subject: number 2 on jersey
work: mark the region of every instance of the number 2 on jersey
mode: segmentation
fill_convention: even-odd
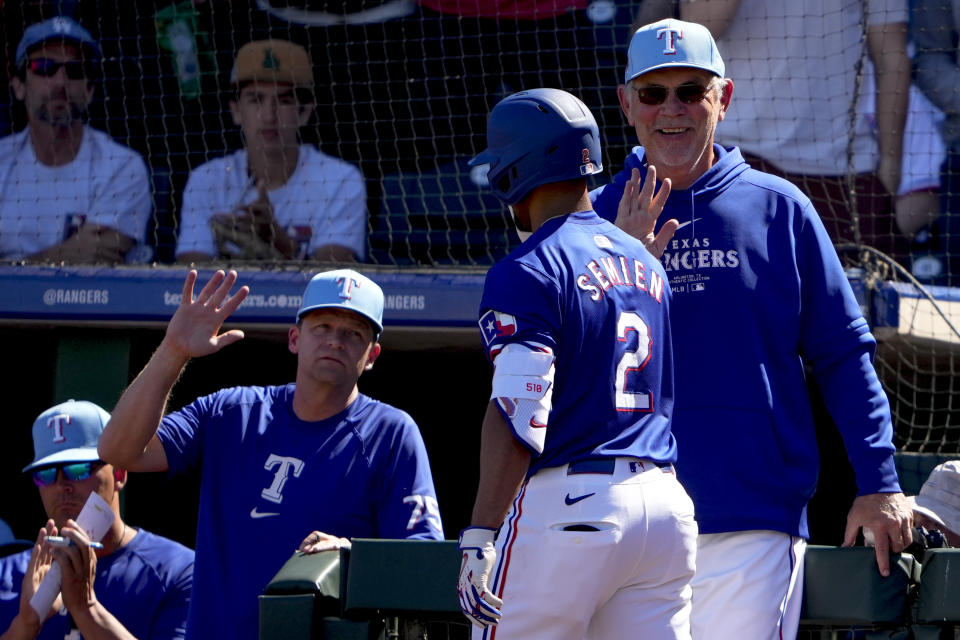
[[[646,366],[650,358],[650,348],[652,341],[649,328],[640,316],[636,313],[628,311],[622,311],[618,319],[617,338],[619,342],[627,342],[631,331],[637,332],[637,350],[627,350],[621,358],[617,366],[615,382],[616,410],[630,412],[634,411],[645,412],[651,411],[651,399],[649,393],[639,393],[627,391],[627,377],[631,373],[640,371]]]

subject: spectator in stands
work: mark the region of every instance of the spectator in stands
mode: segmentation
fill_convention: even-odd
[[[748,167],[738,148],[714,144],[715,128],[730,114],[735,85],[708,30],[699,24],[667,19],[639,29],[632,37],[624,83],[618,87],[619,102],[639,141],[615,180],[590,194],[597,214],[645,240],[653,253],[662,256],[673,294],[671,311],[677,396],[672,425],[678,445],[677,475],[694,502],[700,532],[693,588],[693,638],[795,638],[799,622],[808,504],[817,484],[819,463],[814,411],[806,382],[814,378],[844,440],[860,491],[847,514],[844,543],[851,545],[862,527],[875,531],[880,574],[889,575],[889,550],[899,551],[910,542],[910,510],[900,490],[894,463],[893,428],[889,404],[871,361],[877,344],[814,207],[793,183]],[[658,216],[665,219],[654,236]]]
[[[23,471],[32,473],[49,520],[39,532],[33,548],[0,559],[0,629],[7,629],[2,639],[41,638],[183,638],[193,580],[193,551],[175,542],[129,525],[120,516],[120,492],[127,483],[127,472],[99,460],[97,443],[110,414],[91,402],[70,400],[42,412],[33,424],[35,458]],[[114,514],[113,523],[101,541],[103,549],[92,549],[88,535],[75,521],[91,493],[95,492],[110,506]],[[61,596],[51,610],[40,616],[28,603],[53,562],[62,570]],[[44,538],[57,535],[71,539],[72,547],[54,549]]]
[[[960,286],[960,93],[956,90],[960,83],[960,61],[958,57],[958,37],[960,33],[960,16],[951,3],[938,0],[913,0],[911,34],[918,50],[914,58],[916,83],[925,94],[945,115],[942,131],[948,152],[941,170],[941,217],[933,226],[939,247],[946,255],[946,285]]]
[[[934,468],[922,486],[918,495],[908,498],[912,505],[914,513],[914,524],[930,530],[940,530],[951,547],[960,547],[960,460],[952,460],[943,463]]]
[[[708,26],[723,53],[729,76],[737,80],[738,105],[717,128],[717,142],[726,146],[738,146],[752,167],[786,178],[798,185],[813,201],[834,243],[862,242],[903,260],[907,244],[895,229],[894,200],[901,178],[902,142],[910,82],[910,62],[906,49],[908,13],[905,0],[843,0],[833,5],[817,0],[782,2],[778,0],[680,0],[680,18]],[[859,96],[857,72],[867,54],[876,68],[877,142],[869,128],[851,126]],[[855,229],[855,214],[859,214],[859,230]]]
[[[895,211],[896,229],[911,246],[909,270],[922,282],[940,284],[946,275],[946,266],[940,252],[935,250],[939,240],[931,238],[931,228],[940,216],[940,194],[941,168],[946,156],[946,150],[940,130],[944,119],[942,112],[930,102],[915,84],[910,84],[908,108],[903,137],[901,178],[895,197]],[[868,59],[864,64],[863,95],[858,104],[858,127],[864,127],[880,140],[875,105],[874,70]]]
[[[278,386],[225,388],[163,417],[171,388],[190,359],[216,352],[244,336],[238,329],[219,334],[221,325],[250,292],[247,286],[228,296],[238,274],[218,271],[194,299],[195,270],[188,273],[182,299],[155,354],[119,399],[99,446],[102,458],[132,470],[201,474],[195,588],[187,629],[193,638],[255,639],[257,635],[257,597],[295,549],[308,552],[341,547],[352,537],[444,539],[428,458],[417,426],[408,414],[358,392],[357,380],[379,357],[384,295],[376,283],[357,272],[345,269],[316,274],[306,287],[295,325],[289,329],[289,350],[298,356],[295,383]]]
[[[15,95],[26,107],[28,125],[24,130],[0,140],[0,259],[57,262],[120,262],[145,234],[151,206],[146,166],[139,154],[111,140],[108,135],[85,124],[87,109],[95,91],[96,64],[101,54],[98,45],[87,30],[69,17],[57,17],[32,25],[26,30],[16,50],[16,76],[10,81]]]
[[[310,120],[314,110],[312,65],[305,48],[282,39],[249,42],[238,51],[231,76],[230,114],[243,133],[245,148],[223,158],[205,163],[191,173],[183,197],[177,255],[180,262],[202,262],[219,259],[356,261],[364,259],[366,226],[365,189],[362,175],[356,167],[320,152],[315,146],[300,143],[298,130]]]

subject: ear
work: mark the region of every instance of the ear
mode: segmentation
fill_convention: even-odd
[[[237,126],[241,126],[240,112],[240,108],[238,103],[234,100],[230,100],[229,103],[230,110],[233,122]]]
[[[113,472],[115,483],[115,491],[119,492],[126,484],[128,478],[128,474],[127,470],[123,469],[115,468]]]
[[[294,354],[298,354],[298,347],[300,332],[298,326],[292,326],[288,331],[288,350]]]
[[[375,361],[379,356],[381,352],[381,345],[377,342],[372,345],[368,353],[367,357],[367,361],[364,367],[364,371],[368,371],[372,369]]]
[[[630,111],[630,97],[628,93],[631,90],[625,85],[618,85],[617,92],[622,111],[626,117],[630,125],[634,127]]]
[[[731,102],[734,86],[732,79],[726,78],[725,81],[725,85],[721,93],[720,100],[721,108],[718,117],[718,122],[723,120]]]
[[[26,90],[24,81],[20,79],[20,77],[15,75],[10,80],[15,96],[19,101],[25,101]]]

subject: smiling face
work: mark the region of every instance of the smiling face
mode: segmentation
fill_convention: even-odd
[[[670,178],[674,189],[686,189],[711,167],[714,161],[713,145],[716,126],[724,117],[732,95],[733,83],[727,79],[716,79],[715,75],[700,69],[679,67],[654,70],[632,80],[629,85],[619,85],[618,92],[622,109],[645,151],[648,163],[656,166],[658,179]],[[711,88],[698,101],[686,102],[678,98],[677,87],[694,85]],[[661,88],[667,90],[665,100],[660,104],[645,104],[638,96],[638,90],[649,90],[648,95],[660,92]],[[681,88],[681,96],[693,94]]]
[[[380,345],[374,341],[374,333],[371,323],[357,313],[340,309],[318,309],[304,315],[298,325],[289,330],[289,350],[298,356],[298,384],[303,379],[347,389],[355,386],[361,374],[372,367],[380,352]]]

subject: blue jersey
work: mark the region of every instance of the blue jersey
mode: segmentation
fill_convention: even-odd
[[[342,413],[318,422],[303,422],[292,412],[293,384],[275,387],[240,387],[221,390],[163,418],[158,434],[173,473],[198,472],[201,477],[194,598],[190,610],[188,638],[256,638],[258,633],[258,595],[308,534],[315,530],[342,537],[444,539],[429,464],[420,432],[409,414],[360,394]]]
[[[140,529],[136,536],[116,553],[98,558],[94,588],[99,602],[138,640],[164,640],[184,638],[189,603],[193,585],[194,552],[175,542]],[[31,553],[30,549],[0,559],[0,630],[6,630],[18,612],[21,586]],[[44,624],[38,638],[42,640],[64,640],[71,631],[71,621],[65,609]]]
[[[818,475],[818,452],[804,366],[814,374],[827,406],[842,435],[856,475],[860,494],[900,491],[893,460],[892,425],[888,403],[871,362],[876,343],[863,316],[831,242],[809,199],[790,182],[749,168],[738,149],[713,146],[718,161],[689,189],[671,192],[660,220],[679,219],[681,226],[662,258],[674,295],[671,314],[676,356],[677,403],[672,422],[681,452],[676,472],[694,501],[701,534],[764,529],[807,537],[806,506],[814,491]],[[643,148],[636,147],[613,183],[590,193],[598,214],[614,220],[626,180],[635,166],[645,176]]]
[[[543,452],[532,459],[529,473],[594,456],[633,456],[673,463],[677,449],[669,428],[673,401],[672,348],[668,312],[671,293],[662,267],[639,242],[589,211],[548,219],[524,244],[489,270],[486,278],[480,310],[480,328],[491,360],[508,344],[520,342],[536,350],[550,350],[556,357],[552,399]]]

